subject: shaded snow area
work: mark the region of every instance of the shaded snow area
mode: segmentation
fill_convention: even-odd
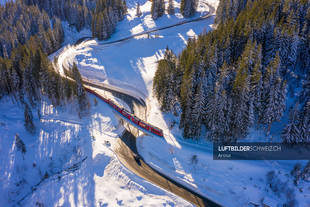
[[[1,107],[0,116],[0,184],[0,206],[44,206],[121,206],[187,206],[188,203],[154,186],[133,174],[121,165],[113,151],[118,139],[118,135],[122,130],[111,108],[102,101],[98,100],[98,105],[94,106],[94,96],[90,95],[91,107],[89,115],[80,119],[73,109],[55,109],[48,102],[44,101],[41,107],[41,116],[39,121],[37,111],[33,110],[34,120],[36,127],[36,135],[31,135],[25,130],[22,106],[12,103],[9,98],[2,98],[0,102]],[[14,140],[17,133],[24,144],[26,152],[22,152],[21,143]]]
[[[184,21],[184,19],[180,12],[180,4],[181,0],[174,0],[175,15],[168,15],[167,13],[163,16],[155,20],[152,19],[150,11],[151,9],[151,1],[143,0],[127,0],[128,14],[125,18],[125,20],[119,23],[116,29],[116,33],[112,36],[111,40],[117,39],[121,36],[124,37],[160,27],[171,25],[179,22]],[[188,19],[191,19],[208,14],[209,8],[206,3],[206,2],[210,4],[216,8],[219,0],[200,0],[198,6],[196,15]],[[136,7],[138,2],[139,2],[142,15],[139,17],[136,16]],[[169,7],[168,6],[168,2],[169,1],[165,0],[165,8]]]

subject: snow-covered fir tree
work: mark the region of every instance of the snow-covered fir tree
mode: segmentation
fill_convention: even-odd
[[[30,108],[27,103],[25,103],[24,114],[24,125],[27,131],[31,133],[32,134],[34,134],[36,129],[35,130],[35,126],[33,122],[33,117],[32,112]]]
[[[307,77],[306,80],[303,81],[303,88],[300,96],[300,100],[298,100],[302,103],[305,103],[310,101],[310,72],[309,70],[306,74]]]
[[[198,4],[198,0],[181,0],[181,5],[180,9],[183,16],[186,17],[190,17],[194,15],[196,11]]]
[[[24,143],[18,134],[16,134],[15,137],[15,143],[18,150],[22,152],[22,154],[25,154],[26,152],[26,147]]]
[[[174,1],[175,0],[169,0],[167,9],[167,13],[170,15],[174,15],[175,14]]]
[[[308,182],[310,181],[310,161],[308,161],[308,162],[304,169],[303,170],[302,174],[301,175],[302,179]]]
[[[301,142],[310,143],[310,101],[307,101],[304,105],[301,111],[301,113],[299,113],[299,123],[298,127],[300,128],[300,134]]]
[[[289,119],[289,123],[288,124],[284,129],[282,133],[282,138],[285,143],[299,143],[301,139],[300,138],[300,130],[298,126],[299,125],[298,121],[298,104],[296,104],[295,107],[290,109]]]
[[[254,1],[252,0],[220,0],[219,3],[217,10],[217,13],[215,21],[217,23],[222,23],[231,18],[236,19],[239,13],[247,6],[251,6],[251,3]]]
[[[263,95],[262,93],[264,103],[263,108],[263,116],[261,122],[268,125],[268,133],[270,130],[271,124],[276,121],[279,121],[283,114],[285,108],[286,94],[286,83],[281,80],[280,73],[280,67],[281,69],[279,53],[275,57],[268,66],[263,79]]]
[[[110,37],[110,35],[114,32],[117,22],[118,22],[123,19],[125,14],[127,11],[126,2],[123,0],[114,1],[106,0],[97,0],[96,2],[96,6],[95,11],[92,17],[92,21],[91,25],[92,31],[92,35],[100,40],[106,39]]]
[[[175,103],[176,97],[175,91],[174,89],[175,81],[175,76],[174,72],[176,69],[176,65],[175,67],[176,61],[176,57],[171,50],[167,47],[165,51],[164,58],[164,59],[159,61],[158,64],[158,69],[156,72],[157,75],[155,80],[154,78],[154,92],[158,98],[161,105],[161,109],[164,111],[170,111],[173,107]]]
[[[136,11],[136,16],[139,17],[143,14],[142,13],[140,8],[140,4],[138,1]]]
[[[164,0],[152,0],[151,13],[153,19],[155,20],[160,17],[163,16],[163,15],[165,11],[165,4]]]
[[[74,63],[71,70],[72,70],[73,78],[75,81],[77,85],[77,89],[76,87],[77,93],[76,92],[78,100],[80,110],[83,111],[84,111],[89,108],[89,104],[85,89],[84,89],[82,81],[82,78],[79,72],[76,64]]]

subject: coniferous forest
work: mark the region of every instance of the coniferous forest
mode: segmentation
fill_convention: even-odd
[[[108,0],[89,0],[85,1],[75,0],[61,0],[55,1],[45,0],[41,1],[35,0],[17,0],[13,2],[8,2],[0,8],[0,98],[9,94],[16,101],[23,104],[25,111],[25,126],[28,131],[33,133],[35,128],[32,122],[32,115],[31,108],[35,108],[40,102],[42,96],[48,97],[54,105],[59,105],[67,102],[71,100],[76,100],[79,104],[80,111],[85,111],[88,107],[87,97],[81,82],[81,77],[75,65],[72,69],[74,81],[69,80],[60,76],[54,68],[52,63],[48,60],[48,55],[60,48],[64,40],[64,33],[61,21],[68,21],[70,26],[74,27],[79,31],[83,28],[92,28],[93,36],[99,39],[108,39],[113,32],[117,22],[121,20],[126,12],[126,6],[125,1],[121,0],[116,1]]]
[[[216,18],[217,25],[215,29],[194,39],[189,40],[186,48],[177,56],[167,48],[163,59],[159,61],[154,80],[154,92],[160,103],[163,111],[181,112],[180,126],[183,130],[185,138],[200,138],[202,126],[206,128],[206,138],[216,141],[230,142],[245,137],[251,127],[262,127],[268,135],[273,123],[281,121],[285,114],[289,114],[289,122],[281,131],[283,142],[293,143],[310,142],[310,2],[306,0],[297,1],[293,0],[220,0]],[[290,105],[288,100],[294,100],[295,105]]]
[[[14,2],[8,2],[3,6],[0,7],[0,32],[0,56],[7,58],[11,56],[12,49],[17,47],[20,44],[25,44],[32,36],[36,36],[41,43],[43,51],[48,54],[52,53],[60,47],[63,41],[64,36],[61,21],[68,21],[70,25],[74,27],[79,31],[83,28],[92,28],[93,36],[102,39],[109,38],[114,30],[116,23],[122,19],[127,10],[125,1],[123,0],[114,1],[110,0],[88,0],[84,1],[76,0],[59,0],[55,1],[45,0],[40,1],[36,0],[18,0]]]

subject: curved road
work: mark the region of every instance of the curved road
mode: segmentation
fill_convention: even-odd
[[[123,133],[118,143],[118,148],[114,150],[118,158],[123,165],[135,174],[168,191],[183,198],[184,199],[197,206],[204,207],[220,207],[220,205],[210,199],[206,198],[187,187],[180,184],[163,174],[159,172],[146,163],[143,158],[139,156],[136,146],[136,136],[138,136],[138,130],[134,128],[127,127]],[[112,91],[109,89],[116,97],[120,98],[127,103],[138,117],[145,117],[146,106],[136,98],[130,95],[116,91]],[[105,86],[98,85],[93,83],[84,82],[84,85],[93,87],[102,90],[106,90]]]
[[[220,207],[221,205],[203,196],[163,174],[154,169],[146,163],[144,161],[139,155],[136,146],[136,136],[138,136],[138,130],[132,127],[128,126],[123,133],[118,143],[119,145],[115,152],[121,163],[131,171],[137,175],[166,190],[174,194],[179,196],[197,206],[206,207]],[[109,91],[115,96],[126,102],[136,116],[146,121],[146,104],[141,98],[137,98],[125,92],[119,91],[102,84],[95,83],[84,80],[84,86],[90,86],[97,89]],[[143,35],[189,23],[203,20],[214,16],[215,8],[206,3],[210,9],[209,13],[205,16],[190,20],[186,20],[176,24],[155,29],[136,34],[125,38],[114,41],[104,43],[100,43],[103,45],[112,44],[125,41],[133,38],[137,36]],[[78,40],[75,44],[76,46],[90,37],[85,37]]]

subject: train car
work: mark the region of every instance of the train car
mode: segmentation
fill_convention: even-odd
[[[131,116],[131,121],[137,125],[139,125],[140,119],[134,116]]]
[[[163,137],[163,131],[159,128],[156,127],[152,125],[150,125],[150,131],[155,134],[161,137]]]
[[[151,132],[161,137],[163,137],[163,131],[162,130],[157,128],[158,129],[152,128],[151,127]]]
[[[142,121],[139,121],[139,126],[147,130],[148,131],[150,131],[150,126]]]
[[[122,109],[122,108],[119,107],[110,100],[109,103],[114,109],[121,113]]]
[[[120,113],[128,119],[131,120],[131,114],[125,109],[123,109]]]
[[[131,113],[115,104],[112,100],[104,98],[104,97],[99,94],[94,90],[93,90],[86,88],[85,87],[86,91],[87,91],[95,95],[107,103],[113,108],[120,113],[129,120],[133,122],[133,123],[146,130],[158,136],[163,137],[163,131],[160,129],[152,125],[145,122],[144,122],[135,116],[131,114]]]

